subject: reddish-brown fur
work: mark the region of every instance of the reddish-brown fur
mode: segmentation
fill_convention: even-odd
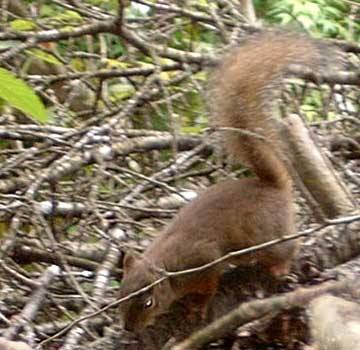
[[[286,167],[280,157],[274,128],[269,118],[271,114],[271,102],[276,84],[290,63],[304,63],[314,67],[320,58],[319,47],[311,40],[300,35],[270,34],[265,33],[250,39],[226,58],[214,76],[212,84],[212,103],[216,126],[223,127],[241,128],[262,135],[265,139],[258,139],[251,136],[245,136],[235,131],[223,131],[226,149],[236,160],[245,162],[256,173],[257,178],[225,181],[210,187],[180,211],[178,215],[154,241],[139,260],[128,253],[124,261],[124,276],[120,290],[120,296],[125,296],[151,283],[161,275],[161,269],[168,271],[178,271],[200,266],[210,262],[230,252],[258,244],[287,234],[291,234],[295,231],[292,204],[292,182]],[[131,330],[140,330],[150,323],[156,316],[166,311],[173,302],[189,294],[198,294],[200,312],[205,315],[208,304],[218,288],[218,283],[226,264],[222,264],[207,270],[176,278],[169,279],[149,291],[126,302],[120,308],[125,328]],[[292,241],[271,248],[237,258],[230,262],[239,265],[258,264],[275,277],[288,271],[297,244]]]

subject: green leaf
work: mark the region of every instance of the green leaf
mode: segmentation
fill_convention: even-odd
[[[86,64],[83,59],[77,57],[75,58],[74,58],[70,61],[71,67],[75,69],[75,70],[79,72],[83,72],[86,71]]]
[[[40,17],[52,17],[56,15],[57,13],[55,7],[52,5],[43,4],[40,8]]]
[[[123,100],[132,96],[134,92],[134,88],[132,85],[123,83],[118,83],[120,84],[115,84],[111,86],[110,91],[110,97],[111,101],[116,102]]]
[[[203,130],[203,127],[201,126],[184,126],[186,127],[182,127],[180,131],[185,134],[201,134]]]
[[[17,47],[18,43],[14,41],[1,41],[0,44],[0,50],[16,47]]]
[[[209,77],[208,78],[208,73],[205,71],[201,71],[197,73],[196,73],[193,75],[194,79],[201,81],[207,81]]]
[[[43,61],[49,63],[56,65],[62,65],[62,62],[58,60],[55,56],[40,49],[34,48],[36,49],[26,50],[26,54],[27,53],[38,58]]]
[[[63,12],[53,17],[52,16],[52,20],[61,22],[62,23],[79,23],[83,21],[83,19],[81,15],[77,12],[69,10],[67,10]]]
[[[0,67],[0,98],[4,99],[8,103],[14,107],[29,115],[33,117],[38,121],[43,122],[48,122],[48,114],[43,104],[39,98],[35,93],[31,87],[26,84],[23,80],[19,79],[12,73]]]
[[[106,66],[106,68],[111,69],[116,68],[125,69],[129,67],[129,63],[127,62],[121,61],[117,59],[110,59],[108,58],[103,61]],[[152,65],[148,64],[145,65],[152,67]]]
[[[10,22],[10,26],[13,30],[18,31],[30,31],[36,29],[36,25],[33,21],[22,19],[17,19]]]

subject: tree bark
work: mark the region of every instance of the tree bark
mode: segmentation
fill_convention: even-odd
[[[310,306],[311,318],[311,327],[313,336],[317,350],[360,350],[360,305],[356,303],[345,300],[341,298],[328,295],[324,295],[314,299]]]
[[[312,199],[317,203],[325,218],[333,218],[337,216],[347,214],[355,209],[355,202],[347,190],[341,179],[337,175],[331,164],[321,151],[314,141],[309,130],[304,124],[300,117],[296,115],[291,115],[283,122],[283,140],[287,146],[288,152],[287,152],[298,175],[308,192],[305,196],[311,195]]]

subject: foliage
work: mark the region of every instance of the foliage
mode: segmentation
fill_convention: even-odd
[[[19,79],[14,75],[8,71],[0,67],[0,97],[12,106],[31,116],[36,120],[42,122],[48,122],[48,115],[46,110],[43,104],[39,98],[34,92],[32,88],[27,85],[23,80]]]
[[[300,27],[315,36],[343,38],[347,40],[358,40],[360,31],[360,22],[356,20],[358,15],[350,4],[341,0],[257,0],[255,2],[258,15],[271,24],[293,26]],[[214,47],[220,45],[221,41],[217,33],[202,24],[184,17],[178,16],[174,22],[174,29],[167,33],[166,45],[179,50],[188,50],[204,53],[212,52]],[[36,18],[16,19],[10,21],[11,28],[16,31],[27,31],[43,27],[56,28],[71,31],[79,25],[84,22],[84,14],[70,9],[63,11],[62,7],[49,1],[44,1],[39,8],[40,16]],[[111,35],[105,35],[107,57],[103,61],[103,67],[110,68],[141,65],[152,63],[149,58],[139,55],[130,63],[126,62],[127,44]],[[149,35],[154,29],[157,34],[160,43],[161,39],[160,34],[161,26],[147,21],[154,11],[153,7],[134,1],[126,4],[125,14],[127,18],[135,23],[141,20],[144,24],[142,30],[145,35]],[[183,130],[200,129],[204,122],[198,123],[199,118],[194,117],[193,110],[200,114],[205,112],[200,106],[197,100],[188,94],[187,101],[188,108],[182,110]],[[133,89],[132,83],[121,80],[109,82],[110,99],[114,102],[129,97]],[[48,50],[37,48],[26,51],[29,56],[34,56],[45,62],[60,65],[59,59]],[[111,15],[116,13],[118,6],[117,1],[93,0],[87,0],[86,4],[97,7]],[[85,59],[73,58],[68,64],[74,70],[86,71],[89,62]],[[71,44],[72,49],[82,51],[87,50],[85,40],[74,40]],[[58,54],[64,59],[70,47],[67,43],[62,42],[57,45]],[[206,1],[195,1],[188,4],[194,5],[194,13],[200,9],[207,9],[210,4]],[[168,80],[172,77],[171,72],[162,74],[163,80]],[[98,42],[94,42],[94,50],[99,51],[100,47]],[[28,0],[29,4],[35,4],[38,2]],[[214,2],[211,6],[216,9]],[[175,109],[177,103],[174,99]]]
[[[359,6],[352,6],[351,3],[341,0],[277,0],[273,1],[263,0],[256,1],[260,12],[264,14],[265,18],[274,24],[298,26],[315,35],[321,37],[335,37],[355,41],[359,40],[360,31],[359,10]]]
[[[0,112],[0,140],[0,295],[10,299],[1,303],[0,328],[15,324],[16,336],[48,343],[38,347],[45,350],[83,348],[122,349],[116,341],[103,346],[98,340],[117,333],[113,326],[118,324],[117,308],[109,308],[95,318],[87,316],[115,298],[121,272],[119,267],[124,247],[132,246],[141,252],[179,208],[204,188],[225,178],[254,176],[242,166],[235,171],[213,155],[215,134],[208,127],[210,110],[206,109],[208,81],[216,59],[232,45],[258,29],[254,23],[249,23],[241,11],[239,0],[123,0],[124,12],[120,11],[118,0],[13,0],[0,2]],[[350,135],[354,128],[358,134],[359,92],[355,83],[336,80],[336,71],[333,84],[314,84],[312,77],[287,79],[278,105],[284,114],[295,113],[307,117],[309,122],[321,123],[319,142],[330,143],[328,135],[342,128]],[[359,37],[358,10],[353,1],[319,0],[255,0],[257,16],[265,27],[283,26],[309,32],[312,36],[356,41]],[[124,337],[131,349],[161,349],[168,337],[153,331],[154,337],[143,347]],[[44,281],[33,282],[53,264],[62,268],[62,276],[48,283]],[[354,161],[345,164],[342,158],[335,161],[346,170],[349,178],[358,172]],[[357,47],[342,41],[349,57],[357,64]],[[317,220],[310,215],[304,215],[303,225]],[[31,295],[31,289],[41,285],[40,293]],[[299,344],[297,335],[288,338],[295,345]],[[345,77],[357,76],[349,70]],[[249,299],[252,294],[246,290],[244,294]],[[241,348],[259,348],[242,344]],[[261,341],[270,337],[255,337]],[[357,191],[356,183],[350,190]]]

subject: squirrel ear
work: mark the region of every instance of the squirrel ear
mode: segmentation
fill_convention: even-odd
[[[136,260],[135,256],[133,255],[132,251],[127,251],[129,252],[126,252],[124,257],[123,260],[123,267],[124,273],[127,273],[131,268]]]

